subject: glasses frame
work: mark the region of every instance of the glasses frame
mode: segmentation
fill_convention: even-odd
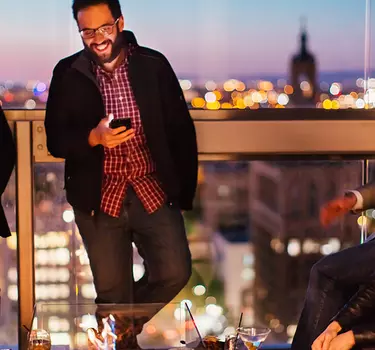
[[[79,31],[80,34],[83,39],[90,39],[95,37],[98,31],[101,35],[102,35],[106,37],[112,34],[114,26],[116,26],[120,18],[119,16],[113,24],[106,24],[95,29],[84,29]],[[93,33],[89,35],[84,35],[86,34],[84,33],[88,31]],[[109,32],[108,30],[109,28]]]

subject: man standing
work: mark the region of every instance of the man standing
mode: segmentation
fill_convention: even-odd
[[[45,121],[48,148],[53,156],[65,159],[65,184],[68,200],[73,207],[77,224],[89,257],[97,295],[96,303],[168,303],[186,285],[191,273],[191,259],[181,210],[191,210],[197,182],[197,146],[194,126],[177,79],[168,61],[161,53],[138,45],[134,35],[128,31],[123,31],[124,21],[118,0],[74,0],[73,11],[84,46],[84,50],[60,61],[55,68],[51,83]],[[132,241],[136,242],[144,259],[147,275],[133,286],[132,265]],[[110,128],[110,121],[130,117],[131,127]]]
[[[1,200],[1,196],[5,190],[15,164],[16,155],[15,146],[13,140],[12,134],[7,122],[5,115],[1,107],[1,100],[0,103],[0,162],[1,166],[0,177],[0,200]],[[0,236],[5,238],[11,235],[7,222],[4,211],[1,205],[1,201],[0,202]]]

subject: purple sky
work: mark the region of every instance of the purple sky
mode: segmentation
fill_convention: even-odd
[[[281,1],[235,0],[230,2],[226,0],[121,0],[127,28],[134,31],[140,43],[162,51],[170,60],[179,77],[197,76],[203,78],[227,78],[232,75],[275,74],[285,74],[288,68],[290,56],[297,51],[300,20],[301,16],[308,16],[309,48],[318,57],[319,71],[364,70],[364,34],[365,0],[289,0]],[[71,0],[22,0],[16,4],[8,1],[1,5],[2,18],[0,25],[3,46],[0,69],[0,82],[8,79],[24,82],[30,79],[45,80],[50,79],[53,67],[59,59],[80,50],[82,46],[70,8]]]

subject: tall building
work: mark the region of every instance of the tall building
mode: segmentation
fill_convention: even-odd
[[[205,180],[202,186],[201,205],[203,209],[202,220],[210,232],[209,233],[219,230],[228,226],[232,226],[242,222],[246,225],[245,221],[248,219],[248,208],[249,204],[248,199],[248,178],[250,162],[227,162],[208,162],[203,165],[204,176]]]
[[[249,240],[251,239],[249,223],[249,185],[248,181],[250,162],[229,161],[225,162],[213,162],[203,163],[204,181],[201,194],[202,218],[206,232],[213,244],[213,253],[215,257],[215,268],[218,273],[218,278],[222,281],[224,289],[224,303],[230,323],[237,324],[240,313],[244,311],[244,318],[251,324],[253,319],[252,298],[252,286],[254,274],[253,265],[253,253]]]
[[[257,323],[270,326],[281,341],[287,341],[293,334],[303,304],[311,266],[325,255],[336,252],[346,247],[359,243],[359,232],[356,217],[348,215],[327,229],[323,229],[319,222],[319,211],[322,204],[349,189],[358,187],[360,183],[360,162],[354,162],[264,162],[252,162],[249,178],[251,224],[255,261],[255,275],[254,298],[255,318]]]
[[[224,291],[224,303],[227,310],[227,316],[231,324],[237,324],[241,311],[243,314],[243,324],[254,324],[253,295],[253,283],[255,274],[254,269],[254,257],[252,249],[252,243],[249,242],[250,234],[250,228],[248,227],[234,227],[225,229],[214,233],[213,240],[216,250],[216,268],[218,272],[218,276],[223,283]]]
[[[310,53],[307,47],[308,34],[305,25],[301,25],[300,44],[300,51],[291,59],[290,77],[293,88],[292,101],[295,105],[299,105],[314,104],[317,93],[317,82],[316,71],[317,73],[316,61],[314,55]]]

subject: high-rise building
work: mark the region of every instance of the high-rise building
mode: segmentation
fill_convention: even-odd
[[[227,310],[227,315],[231,324],[237,324],[239,317],[242,311],[244,324],[254,324],[253,295],[253,284],[255,275],[254,268],[254,256],[252,248],[252,243],[249,242],[250,230],[248,226],[246,227],[238,227],[228,228],[222,231],[215,232],[213,238],[216,254],[216,260],[215,265],[218,272],[218,276],[223,283],[224,291],[224,303]]]
[[[230,226],[236,225],[240,223],[247,225],[249,200],[248,195],[248,178],[250,162],[209,162],[204,164],[203,168],[205,180],[201,190],[202,220],[205,226],[212,232]]]

